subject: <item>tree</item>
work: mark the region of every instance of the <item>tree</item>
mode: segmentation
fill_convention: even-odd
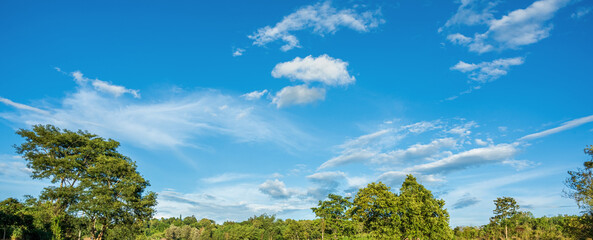
[[[575,199],[579,207],[589,212],[593,212],[593,144],[584,149],[584,153],[591,156],[591,160],[583,162],[584,168],[580,169],[576,171],[570,171],[567,173],[571,176],[565,181],[566,185],[569,189],[566,193],[569,197]]]
[[[453,233],[449,226],[449,215],[447,211],[444,207],[445,203],[444,200],[434,198],[431,192],[422,185],[418,183],[412,175],[408,175],[402,185],[398,198],[398,202],[399,228],[403,238],[414,239],[453,239]]]
[[[20,225],[20,218],[18,213],[21,212],[24,207],[22,203],[21,203],[16,199],[12,198],[8,198],[0,202],[0,224],[3,229],[2,239],[6,239],[6,231],[13,227]],[[11,234],[9,230],[9,235]]]
[[[584,168],[579,169],[576,171],[569,171],[570,178],[566,179],[565,183],[569,190],[565,191],[565,195],[574,199],[579,207],[585,211],[583,215],[580,218],[581,225],[584,226],[580,231],[582,235],[586,235],[590,236],[593,235],[593,144],[584,149],[585,154],[590,156],[591,160],[583,162]]]
[[[505,227],[505,239],[508,239],[508,229],[509,219],[515,216],[518,212],[519,206],[514,198],[510,197],[500,197],[493,201],[496,207],[493,211],[494,215],[491,219],[492,222],[499,224],[503,224]]]
[[[156,194],[152,192],[144,193],[149,184],[137,171],[137,166],[131,159],[117,152],[119,145],[117,141],[110,139],[106,140],[93,134],[80,130],[76,132],[60,129],[51,125],[35,125],[32,130],[21,129],[16,132],[25,139],[25,143],[15,147],[17,151],[27,162],[28,167],[32,169],[32,179],[50,179],[55,186],[46,187],[41,194],[41,199],[51,201],[53,208],[52,231],[54,239],[72,238],[73,233],[63,232],[65,228],[61,226],[64,220],[71,216],[79,216],[89,221],[89,231],[93,239],[103,239],[107,231],[115,226],[127,229],[121,232],[130,233],[139,230],[143,221],[147,220],[155,213],[153,208],[156,204]]]
[[[341,233],[347,233],[345,227],[347,219],[346,210],[349,209],[352,203],[349,201],[350,197],[343,197],[338,195],[332,194],[328,194],[328,200],[324,201],[319,200],[318,207],[311,208],[316,215],[316,216],[321,218],[322,222],[322,227],[321,231],[322,235],[322,239],[324,239],[324,235],[326,230],[326,226],[329,225],[333,235],[337,235]]]
[[[397,228],[400,220],[397,214],[398,210],[396,194],[390,191],[390,188],[381,182],[368,184],[367,187],[361,189],[360,188],[353,201],[353,205],[349,212],[353,219],[362,223],[363,225],[363,231],[370,233],[372,237],[377,239],[390,238],[399,238],[400,233]]]

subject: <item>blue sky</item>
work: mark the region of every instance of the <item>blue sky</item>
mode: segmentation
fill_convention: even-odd
[[[12,146],[23,141],[13,132],[37,124],[52,124],[71,130],[82,129],[122,142],[121,152],[137,162],[140,172],[152,183],[151,190],[159,193],[158,217],[194,215],[220,221],[239,220],[264,213],[275,214],[280,218],[313,219],[310,209],[329,192],[352,197],[358,189],[373,181],[382,181],[397,190],[406,174],[413,174],[438,197],[445,200],[453,226],[487,224],[496,197],[511,196],[524,208],[537,216],[580,213],[573,200],[562,197],[567,171],[576,169],[587,159],[582,149],[593,142],[593,57],[593,4],[589,1],[551,0],[521,1],[399,1],[219,1],[208,3],[190,1],[166,2],[41,2],[3,1],[0,9],[0,198],[36,195],[48,182],[30,180],[25,161],[16,155]]]

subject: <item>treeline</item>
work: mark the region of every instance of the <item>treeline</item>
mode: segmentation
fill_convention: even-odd
[[[347,197],[331,194],[311,209],[316,216],[315,220],[283,220],[267,215],[254,216],[243,222],[227,222],[220,224],[208,219],[199,220],[195,217],[159,219],[151,219],[155,212],[156,194],[145,190],[150,184],[137,172],[135,162],[116,151],[120,144],[112,139],[104,139],[84,131],[74,132],[60,129],[50,125],[35,125],[31,131],[22,129],[16,132],[25,139],[24,143],[15,147],[32,171],[31,177],[35,179],[48,179],[54,184],[45,188],[38,197],[27,196],[23,202],[11,197],[0,202],[0,223],[2,239],[50,239],[54,240],[71,239],[167,239],[172,240],[217,239],[298,239],[513,239],[590,239],[593,235],[593,159],[584,163],[584,168],[568,172],[566,196],[574,199],[583,211],[581,216],[534,217],[531,213],[521,211],[516,201],[508,196],[495,199],[493,215],[487,225],[450,228],[449,217],[444,200],[437,199],[411,175],[407,176],[397,194],[382,182],[372,183],[360,189],[354,197]],[[586,154],[593,157],[593,145],[584,149]]]

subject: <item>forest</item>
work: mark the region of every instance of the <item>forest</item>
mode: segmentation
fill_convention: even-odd
[[[481,226],[463,226],[451,227],[445,201],[437,198],[411,175],[407,176],[399,189],[393,189],[380,182],[374,182],[359,190],[353,198],[330,194],[311,209],[317,218],[310,220],[279,219],[272,215],[254,216],[244,221],[217,223],[213,220],[191,216],[154,219],[157,194],[146,190],[151,185],[137,170],[136,163],[126,156],[118,152],[119,142],[80,130],[75,132],[61,129],[51,125],[34,125],[31,130],[21,129],[16,132],[25,140],[19,145],[15,145],[16,152],[25,160],[32,171],[31,178],[51,180],[52,185],[45,187],[39,196],[26,196],[21,200],[11,197],[0,202],[0,233],[3,239],[172,239],[336,239],[591,239],[593,235],[593,146],[586,146],[583,152],[591,158],[583,163],[583,168],[567,172],[566,187],[566,196],[574,199],[582,211],[580,215],[562,215],[551,217],[534,217],[532,213],[522,210],[514,198],[504,195],[493,200],[492,215],[488,224]]]

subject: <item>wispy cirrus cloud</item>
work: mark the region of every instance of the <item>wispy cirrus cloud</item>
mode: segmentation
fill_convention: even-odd
[[[79,85],[83,86],[90,83],[96,90],[101,92],[108,93],[116,97],[118,97],[126,93],[130,94],[136,98],[140,98],[139,90],[128,89],[122,86],[112,84],[108,82],[97,79],[92,79],[86,78],[80,71],[76,71],[71,74]]]
[[[49,114],[49,112],[45,110],[44,110],[34,107],[24,104],[13,102],[12,100],[0,97],[0,102],[4,103],[5,104],[21,110],[31,111],[40,114],[45,115]]]
[[[258,29],[254,34],[247,36],[253,40],[253,45],[264,46],[268,44],[280,40],[285,44],[281,47],[281,51],[287,51],[300,46],[300,42],[293,32],[304,30],[310,30],[314,33],[319,35],[332,34],[343,28],[348,28],[360,32],[366,32],[384,22],[380,17],[380,13],[378,10],[374,11],[359,11],[359,8],[343,9],[339,10],[331,6],[331,1],[324,2],[303,7],[283,18],[283,20],[277,23],[273,27],[268,26]]]
[[[439,33],[445,28],[450,27],[456,25],[467,25],[472,26],[474,25],[485,24],[494,18],[493,13],[493,7],[497,6],[497,1],[471,0],[461,0],[457,12],[447,21],[443,27],[439,28]]]
[[[522,137],[518,140],[531,140],[544,137],[550,135],[557,133],[577,127],[587,123],[593,122],[593,115],[592,115],[584,117],[568,121],[562,124],[558,127],[531,134]]]
[[[21,111],[15,112],[9,111],[0,113],[0,117],[12,122],[30,126],[34,124],[53,124],[60,127],[74,130],[79,129],[84,129],[106,137],[113,137],[143,147],[202,147],[189,144],[201,138],[223,136],[230,137],[238,142],[273,142],[291,148],[301,145],[295,139],[307,136],[288,120],[283,118],[276,112],[266,107],[244,101],[235,96],[227,95],[215,90],[201,90],[193,92],[175,92],[161,100],[142,101],[123,98],[114,98],[112,92],[106,92],[102,89],[84,85],[79,88],[74,92],[65,96],[57,105],[45,108],[48,110],[35,110],[38,108],[26,108],[31,111]],[[84,82],[95,81],[86,79],[80,74],[73,74],[74,81]],[[12,106],[22,110],[22,105],[10,104]]]

